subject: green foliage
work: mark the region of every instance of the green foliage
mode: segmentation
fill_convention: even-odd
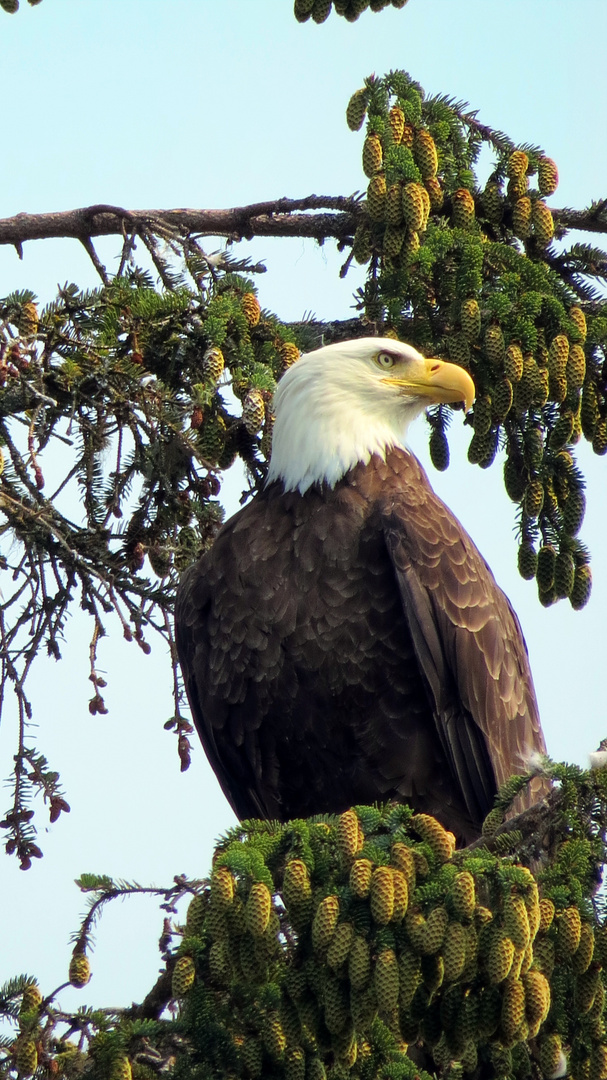
[[[17,1031],[0,1046],[0,1074],[11,1079],[31,1057],[33,1040],[45,1074],[71,1079],[84,1071],[96,1080],[145,1080],[170,1065],[175,1078],[330,1077],[357,1080],[473,1076],[479,1066],[484,1073],[518,1078],[551,1073],[547,1063],[564,1052],[574,1077],[586,1077],[590,1062],[601,1062],[606,1035],[604,1017],[607,956],[607,923],[596,890],[605,856],[607,817],[607,769],[589,772],[544,761],[545,773],[557,781],[548,813],[534,807],[510,823],[486,831],[486,839],[460,851],[438,821],[399,805],[357,807],[340,817],[324,816],[282,824],[253,820],[232,828],[217,844],[210,877],[198,883],[179,878],[164,892],[87,873],[79,886],[91,894],[91,907],[75,939],[78,956],[90,947],[91,914],[113,899],[147,891],[163,894],[163,908],[171,915],[179,898],[190,896],[185,925],[166,923],[160,946],[167,967],[143,1006],[115,1013],[83,1009],[67,1018],[25,975],[0,990],[0,1012]],[[505,783],[495,802],[500,818],[532,774]],[[78,1046],[58,1034],[58,1024],[65,1021],[82,1035]],[[357,871],[364,859],[370,860],[370,885]],[[505,855],[498,848],[505,837],[516,849]],[[173,1015],[162,1012],[172,999]]]
[[[404,72],[391,72],[383,78],[369,77],[363,89],[368,132],[380,136],[382,165],[371,184],[402,190],[405,233],[394,248],[395,195],[383,218],[369,188],[369,216],[362,216],[352,249],[358,261],[370,263],[367,283],[358,293],[359,309],[379,330],[420,347],[425,354],[448,358],[469,369],[487,416],[486,430],[479,431],[476,421],[468,458],[483,468],[490,467],[500,446],[507,452],[507,492],[517,505],[520,542],[532,548],[552,545],[560,559],[558,580],[545,589],[538,578],[539,599],[546,606],[568,597],[576,610],[589,600],[591,583],[588,552],[577,537],[584,515],[584,480],[573,458],[573,448],[583,435],[599,455],[607,452],[607,324],[604,299],[605,251],[578,244],[559,252],[544,232],[552,214],[543,200],[559,183],[556,167],[537,146],[517,148],[508,137],[481,124],[467,105],[443,96],[430,97]],[[448,409],[430,412],[432,459],[438,469],[447,468],[449,458],[445,416]],[[475,172],[481,146],[490,146],[495,156],[488,181],[482,188]],[[403,132],[388,121],[400,109],[407,121]],[[523,577],[535,577],[535,566],[528,557],[522,565]],[[429,212],[422,218],[414,207],[421,198],[430,202]],[[529,227],[520,232],[521,206],[529,216]],[[514,365],[512,349],[519,350],[519,361]],[[531,454],[529,440],[538,444]]]

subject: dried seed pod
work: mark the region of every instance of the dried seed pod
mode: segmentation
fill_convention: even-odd
[[[194,984],[196,972],[193,958],[189,956],[180,956],[177,960],[173,969],[171,986],[173,998],[178,999],[182,997],[191,990]]]
[[[386,218],[386,201],[387,197],[386,180],[384,173],[378,173],[370,179],[367,189],[367,211],[372,221],[382,223]]]
[[[379,136],[375,134],[369,134],[365,139],[363,147],[363,154],[362,161],[364,174],[370,178],[381,170],[383,161],[383,156],[381,142]]]
[[[364,88],[356,91],[350,98],[346,111],[346,118],[347,124],[351,131],[358,131],[362,127],[366,113],[368,97],[368,90]]]
[[[268,887],[262,882],[252,884],[246,903],[245,910],[247,927],[254,938],[260,938],[265,932],[268,926],[272,905],[272,899]]]
[[[480,334],[481,322],[480,308],[475,298],[469,298],[462,303],[460,314],[461,327],[463,332],[471,343],[476,340]]]
[[[541,194],[545,196],[550,196],[556,191],[558,184],[558,170],[554,161],[547,157],[543,157],[538,160],[538,187]]]
[[[370,895],[370,902],[371,914],[375,922],[381,925],[385,925],[391,921],[394,911],[394,879],[391,867],[384,866],[376,868],[372,876]]]
[[[436,176],[438,165],[438,158],[435,143],[430,133],[425,129],[419,129],[414,137],[413,152],[414,158],[424,180]]]
[[[554,235],[554,223],[551,211],[545,203],[540,200],[536,200],[533,205],[532,216],[532,222],[535,239],[540,246],[544,247],[551,241]]]
[[[452,194],[452,223],[455,228],[468,229],[474,224],[475,215],[475,207],[474,200],[470,192],[464,188],[460,188]]]
[[[90,965],[88,958],[84,953],[77,952],[73,954],[70,962],[69,969],[68,978],[71,985],[77,988],[83,988],[89,981],[91,976]]]

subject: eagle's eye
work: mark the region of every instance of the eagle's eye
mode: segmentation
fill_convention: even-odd
[[[386,370],[394,366],[395,361],[393,356],[386,352],[379,352],[375,358],[375,360],[379,367]]]

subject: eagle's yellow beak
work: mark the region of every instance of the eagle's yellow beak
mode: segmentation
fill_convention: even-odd
[[[386,376],[383,381],[389,384],[429,398],[431,403],[451,403],[463,401],[467,411],[471,408],[476,394],[474,383],[469,374],[460,366],[433,358],[427,358],[417,364],[408,365],[407,376]]]

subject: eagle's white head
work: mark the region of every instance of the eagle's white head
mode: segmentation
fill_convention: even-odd
[[[388,338],[363,338],[329,345],[302,356],[281,378],[274,399],[275,422],[267,483],[281,479],[286,490],[298,490],[303,493],[314,484],[325,482],[331,487],[359,462],[367,463],[374,453],[385,458],[386,451],[395,446],[403,446],[409,424],[431,404],[464,401],[467,408],[471,407],[475,392],[473,381],[463,368],[437,359],[427,359],[411,346]]]

